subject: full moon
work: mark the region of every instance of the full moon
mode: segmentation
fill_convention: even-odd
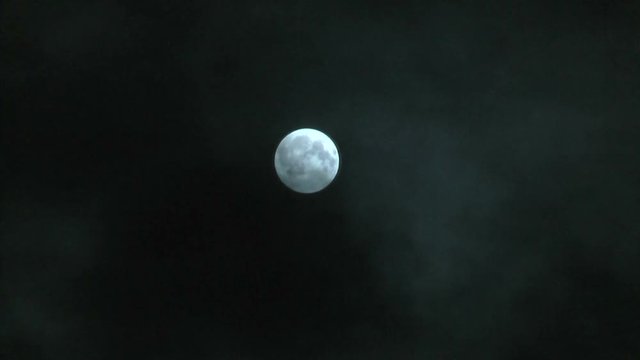
[[[336,146],[328,136],[318,130],[307,128],[303,128],[294,131],[285,136],[276,149],[274,163],[277,174],[281,181],[289,188],[300,193],[315,193],[327,187],[333,180],[338,172],[339,164],[339,156]]]

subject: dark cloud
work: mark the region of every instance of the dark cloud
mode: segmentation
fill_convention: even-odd
[[[6,104],[1,111],[0,300],[0,354],[6,359],[143,358],[174,359],[457,359],[566,358],[627,359],[639,355],[640,318],[637,255],[640,251],[640,186],[638,32],[640,9],[634,2],[407,2],[402,5],[379,2],[236,2],[170,2],[109,5],[93,2],[58,5],[16,2],[1,5],[0,26],[2,88]],[[315,194],[297,194],[283,187],[273,169],[273,153],[284,134],[305,126],[327,132],[340,150],[340,173],[328,189]]]

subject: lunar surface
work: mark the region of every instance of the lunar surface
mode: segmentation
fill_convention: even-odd
[[[281,181],[289,188],[300,193],[313,193],[322,190],[332,182],[338,172],[339,164],[339,155],[336,147],[332,140],[325,134],[315,129],[303,128],[290,133],[281,141],[276,149],[274,163],[277,174]]]

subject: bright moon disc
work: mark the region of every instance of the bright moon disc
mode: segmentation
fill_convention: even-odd
[[[328,136],[317,130],[308,128],[304,128],[290,132],[279,144],[275,153],[274,163],[277,174],[281,181],[289,188],[300,193],[313,193],[322,190],[332,182],[338,172],[339,164],[339,156],[336,146]]]

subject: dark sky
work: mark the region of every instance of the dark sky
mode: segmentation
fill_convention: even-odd
[[[638,359],[640,350],[640,2],[636,1],[277,1],[14,1],[0,4],[0,357],[9,360],[52,359],[256,360],[427,359]],[[274,150],[284,134],[301,127],[318,128],[334,138],[341,153],[341,172],[325,191],[309,195],[292,193],[278,179],[273,168]]]

